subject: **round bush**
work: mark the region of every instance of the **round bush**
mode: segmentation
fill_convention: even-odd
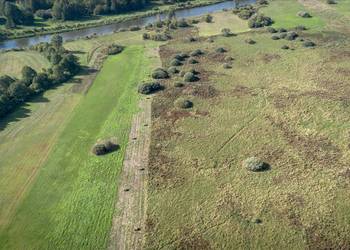
[[[224,53],[228,51],[224,48],[222,47],[221,47],[220,47],[216,49],[216,52],[219,53]]]
[[[279,35],[280,39],[285,39],[287,35],[287,33],[282,33]]]
[[[199,49],[197,49],[193,51],[190,53],[190,56],[199,56],[205,53],[201,50]]]
[[[290,41],[295,40],[298,36],[298,34],[296,32],[292,31],[288,32],[287,31],[285,39]]]
[[[188,109],[193,107],[193,102],[189,100],[182,98],[180,98],[176,100],[174,104],[175,106],[175,107],[183,109]]]
[[[167,71],[161,68],[157,68],[159,69],[155,69],[152,74],[152,78],[157,79],[164,79],[169,78],[169,75]]]
[[[311,41],[307,41],[303,43],[303,46],[306,47],[314,47],[317,45],[313,42]]]
[[[172,66],[168,68],[168,72],[171,74],[175,74],[179,73],[179,70],[174,66]]]
[[[195,76],[195,74],[191,72],[187,72],[184,76],[184,81],[187,82],[193,82],[199,79]]]
[[[248,22],[248,26],[251,28],[260,28],[262,27],[271,25],[273,22],[273,20],[269,17],[265,16],[262,14],[257,14],[250,18]]]
[[[274,35],[270,38],[273,40],[279,40],[281,38],[277,35]]]
[[[140,93],[146,95],[148,95],[158,91],[162,89],[162,85],[160,83],[154,82],[150,82],[148,83],[144,83],[139,86],[138,91]]]
[[[270,33],[277,33],[277,30],[275,28],[271,27],[267,27],[267,29],[266,30]]]
[[[284,44],[281,48],[281,49],[288,50],[289,48],[289,46],[285,45]]]
[[[182,65],[181,61],[177,59],[173,59],[170,63],[171,66],[178,66]]]
[[[283,28],[279,28],[278,32],[281,33],[287,32],[287,29]]]
[[[293,29],[298,30],[303,31],[308,29],[303,25],[299,25],[297,26]]]
[[[257,172],[263,171],[267,169],[267,164],[265,163],[260,159],[256,157],[251,157],[243,161],[243,165],[246,169],[250,171]]]
[[[179,74],[180,77],[185,77],[183,76],[187,73],[185,72],[187,71],[181,70]]]
[[[230,62],[234,60],[234,58],[230,56],[226,56],[224,59],[225,61]]]
[[[213,38],[209,38],[208,37],[207,42],[212,43],[214,42],[214,39]]]
[[[299,16],[303,18],[311,18],[312,17],[308,12],[304,11],[300,11],[296,14]]]
[[[245,41],[246,43],[251,45],[256,44],[256,43],[257,42],[252,39],[246,39]]]
[[[188,63],[191,64],[196,64],[199,62],[194,58],[189,58]]]
[[[225,37],[229,37],[234,35],[234,32],[233,34],[229,28],[223,28],[221,31],[222,35]]]
[[[119,149],[119,145],[117,143],[115,139],[109,139],[107,140],[99,141],[91,148],[92,153],[98,156],[104,155],[110,153]]]

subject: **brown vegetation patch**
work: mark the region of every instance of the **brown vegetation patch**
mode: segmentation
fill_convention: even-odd
[[[216,89],[216,88],[210,85],[205,84],[201,84],[199,85],[191,86],[191,87],[184,90],[186,93],[191,95],[205,99],[216,97],[219,93]]]
[[[159,54],[162,61],[162,62],[166,61],[170,61],[170,59],[176,54],[181,52],[178,52],[170,48],[172,47],[169,46],[163,45],[159,47]]]
[[[180,239],[176,248],[176,249],[183,250],[208,250],[212,249],[209,242],[203,238],[203,236],[198,233],[193,229],[189,228],[182,228],[180,232]]]
[[[255,92],[254,94],[254,90],[246,86],[242,85],[236,85],[232,91],[231,90],[231,95],[235,96],[236,97],[254,96],[258,95]]]
[[[269,63],[275,60],[279,60],[281,57],[281,56],[277,54],[272,54],[266,53],[262,55],[261,54],[261,59],[262,59],[264,63]]]
[[[288,143],[295,148],[296,152],[301,153],[306,160],[314,162],[318,164],[323,167],[335,167],[339,161],[342,155],[341,149],[335,145],[325,136],[312,136],[300,135],[294,130],[285,122],[276,120],[270,116],[266,118],[271,122],[272,126],[280,131]]]

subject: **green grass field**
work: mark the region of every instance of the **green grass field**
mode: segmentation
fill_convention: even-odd
[[[1,232],[0,245],[6,249],[38,249],[49,248],[78,249],[82,248],[101,249],[106,247],[113,213],[119,174],[127,141],[132,116],[137,110],[138,97],[136,91],[136,87],[139,82],[147,77],[153,59],[146,56],[144,46],[130,46],[122,54],[108,58],[93,85],[86,96],[80,102],[59,137],[52,151],[37,177],[35,182],[17,211],[8,227]],[[98,158],[90,153],[91,146],[100,138],[108,138],[116,135],[121,145],[121,150],[114,154]]]

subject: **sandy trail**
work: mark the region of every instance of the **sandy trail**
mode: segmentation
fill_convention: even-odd
[[[146,213],[146,206],[148,162],[151,128],[151,99],[144,98],[140,102],[141,111],[134,116],[131,131],[129,137],[129,145],[127,146],[122,173],[121,180],[119,188],[115,214],[111,231],[109,249],[142,249],[143,244],[144,224]]]

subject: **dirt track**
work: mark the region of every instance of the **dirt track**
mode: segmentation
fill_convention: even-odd
[[[131,131],[129,137],[129,144],[127,147],[122,173],[121,180],[119,187],[118,198],[116,205],[116,209],[111,232],[110,239],[109,249],[142,249],[143,243],[143,238],[145,215],[146,210],[145,205],[146,195],[148,160],[151,128],[151,99],[146,99],[140,100],[140,106],[141,110],[133,119]]]

